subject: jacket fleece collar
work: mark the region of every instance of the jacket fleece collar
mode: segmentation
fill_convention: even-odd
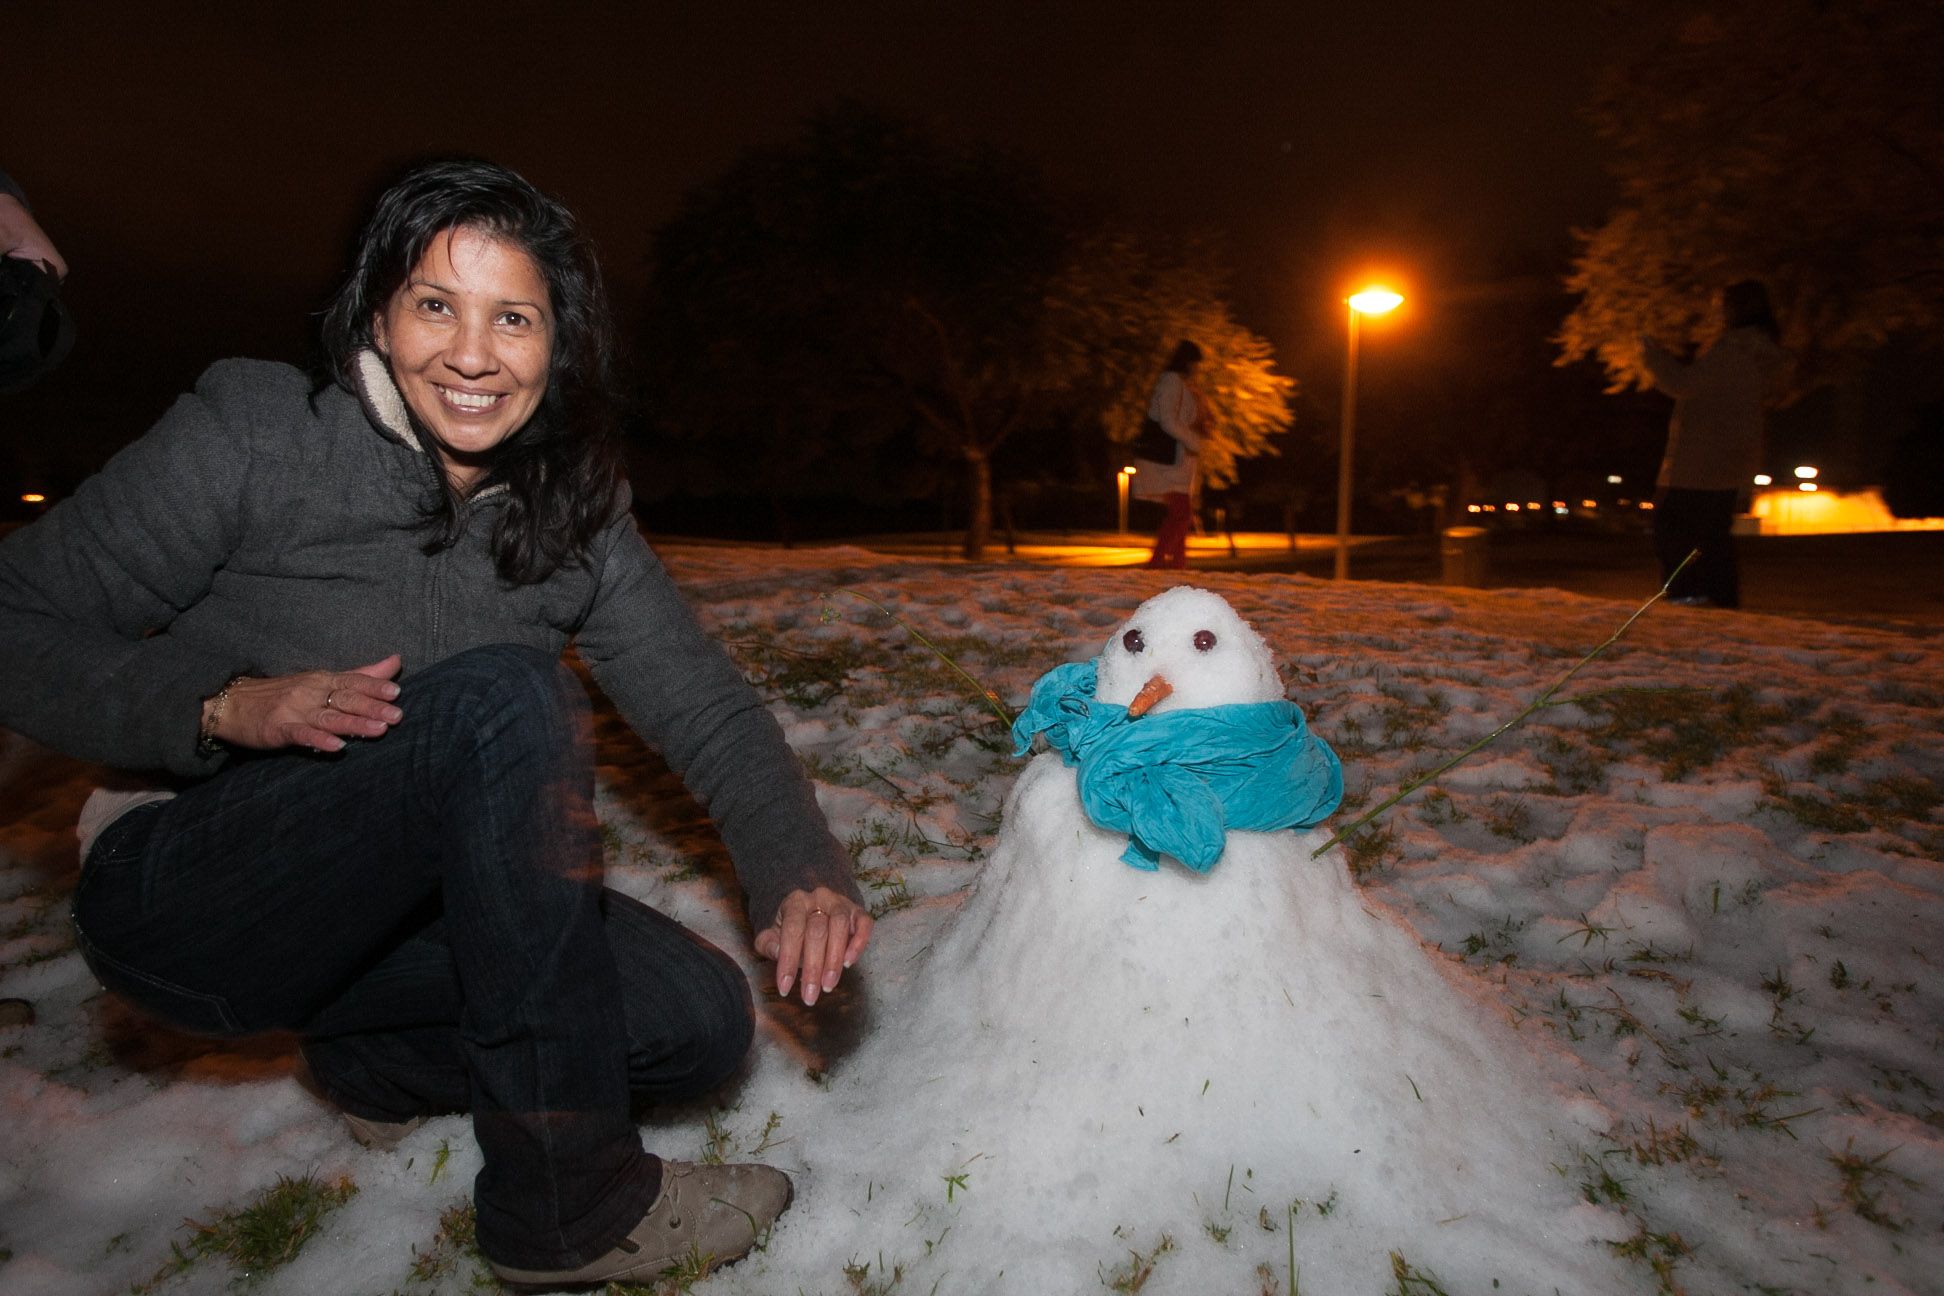
[[[368,417],[377,427],[422,455],[425,451],[412,427],[406,404],[383,358],[374,349],[366,348],[356,352],[352,374],[355,389]]]
[[[431,460],[413,426],[404,397],[395,382],[383,357],[372,348],[363,348],[356,353],[352,370],[353,386],[369,421],[384,433]],[[503,483],[494,483],[474,492],[471,498],[475,501],[504,492],[509,488]]]

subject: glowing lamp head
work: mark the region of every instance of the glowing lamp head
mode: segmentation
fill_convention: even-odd
[[[1804,465],[1796,467],[1793,471],[1795,477],[1801,480],[1815,480],[1819,475],[1819,471],[1816,467]]]
[[[1757,473],[1753,479],[1753,484],[1757,486],[1768,486],[1772,484],[1773,480],[1772,475],[1765,473]]]
[[[1391,290],[1377,286],[1370,286],[1347,298],[1350,307],[1359,313],[1367,315],[1379,315],[1387,313],[1399,306],[1403,300],[1401,295]]]

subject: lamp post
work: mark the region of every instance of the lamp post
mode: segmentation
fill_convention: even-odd
[[[1350,530],[1352,469],[1355,431],[1356,396],[1360,316],[1385,314],[1399,306],[1404,298],[1395,292],[1379,286],[1370,286],[1348,298],[1347,355],[1341,414],[1336,547],[1333,579],[1344,582],[1348,577],[1348,553]]]
[[[1133,465],[1125,465],[1117,471],[1118,503],[1118,532],[1124,537],[1128,532],[1128,513],[1130,480],[1137,470]]]

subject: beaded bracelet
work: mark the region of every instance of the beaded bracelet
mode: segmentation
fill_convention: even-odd
[[[197,754],[206,758],[218,755],[222,749],[216,734],[232,689],[248,676],[239,674],[227,681],[209,701],[209,705],[203,713],[197,741]]]

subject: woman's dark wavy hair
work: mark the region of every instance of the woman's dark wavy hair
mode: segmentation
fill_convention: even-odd
[[[485,482],[505,484],[510,496],[490,538],[498,575],[510,584],[530,584],[584,560],[599,531],[614,515],[621,478],[612,317],[594,250],[567,208],[509,169],[477,159],[451,159],[414,166],[384,191],[360,234],[349,273],[322,318],[320,389],[333,383],[352,390],[356,355],[375,346],[373,324],[437,236],[462,227],[483,232],[521,249],[532,259],[548,286],[555,326],[547,388],[531,419],[496,448]],[[428,554],[453,545],[461,531],[462,502],[443,472],[433,472],[439,486],[424,507]],[[413,414],[412,423],[430,452],[430,434]]]

